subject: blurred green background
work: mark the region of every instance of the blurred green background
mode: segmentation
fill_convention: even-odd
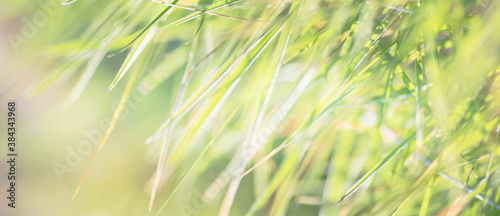
[[[344,215],[500,215],[499,140],[500,117],[499,71],[500,61],[500,4],[488,0],[416,1],[382,0],[365,1],[289,0],[237,1],[187,0],[168,3],[157,1],[102,1],[82,0],[64,3],[58,0],[41,1],[1,1],[0,6],[0,66],[0,99],[3,111],[1,121],[6,123],[7,101],[17,101],[18,192],[15,211],[6,207],[7,200],[2,201],[1,215]],[[8,183],[5,176],[0,180],[2,192]],[[6,164],[1,162],[2,174],[7,172]],[[3,162],[6,146],[0,149]],[[7,131],[7,125],[2,123],[1,131]]]

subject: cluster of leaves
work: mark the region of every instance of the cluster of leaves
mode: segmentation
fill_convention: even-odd
[[[74,29],[58,37],[62,42],[47,49],[47,53],[66,63],[35,86],[28,94],[35,95],[59,81],[74,77],[65,106],[71,106],[83,92],[105,58],[114,58],[123,61],[107,91],[115,91],[117,86],[125,85],[121,99],[103,140],[83,178],[92,171],[91,165],[111,135],[131,91],[152,77],[158,81],[149,86],[147,94],[154,91],[161,83],[168,83],[173,90],[162,94],[173,102],[165,110],[167,117],[145,142],[157,147],[158,164],[152,178],[150,209],[160,214],[175,208],[173,197],[179,196],[178,190],[190,191],[192,180],[205,178],[209,172],[218,174],[204,194],[204,201],[218,206],[221,215],[232,213],[252,215],[317,214],[325,215],[456,214],[500,214],[500,185],[498,169],[500,150],[498,134],[500,125],[500,84],[498,76],[500,68],[500,6],[496,1],[466,0],[434,1],[379,0],[367,1],[287,0],[279,1],[215,0],[154,2],[137,0],[117,1],[83,1],[67,2],[68,24]],[[156,197],[157,191],[162,191],[166,196]],[[82,19],[82,13],[92,13]]]

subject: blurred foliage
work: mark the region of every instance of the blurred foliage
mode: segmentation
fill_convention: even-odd
[[[499,137],[500,119],[500,3],[491,0],[409,1],[398,0],[342,1],[312,0],[244,0],[104,1],[80,0],[54,6],[46,26],[38,26],[38,34],[19,47],[24,62],[37,62],[39,80],[24,93],[28,101],[55,94],[55,106],[64,113],[91,112],[90,116],[109,119],[92,155],[85,156],[85,163],[70,173],[60,202],[69,202],[74,188],[79,192],[74,201],[81,207],[63,211],[82,213],[101,210],[111,215],[216,215],[430,215],[500,215]],[[26,24],[20,18],[30,19],[43,8],[24,1],[6,3],[13,9],[3,16],[12,25],[9,29],[21,36]],[[108,192],[102,190],[102,179],[110,178],[120,186]],[[132,176],[136,178],[114,177],[113,170],[118,168]],[[17,75],[22,79],[31,73],[27,72]],[[76,186],[80,177],[88,180]],[[111,107],[113,111],[95,111]],[[83,134],[73,132],[81,140]]]

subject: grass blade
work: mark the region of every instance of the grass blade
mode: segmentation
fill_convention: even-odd
[[[338,204],[350,196],[355,192],[374,175],[381,168],[393,157],[400,151],[406,147],[415,137],[415,133],[411,135],[405,140],[397,146],[387,155],[380,161],[376,164],[355,183],[351,188],[347,190],[345,194],[335,203],[331,206],[334,207],[338,205]]]

